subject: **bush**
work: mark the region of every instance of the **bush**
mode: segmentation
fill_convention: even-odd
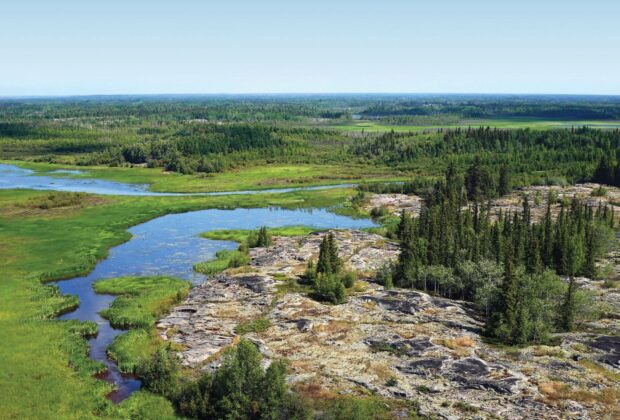
[[[342,280],[336,275],[324,275],[320,274],[316,279],[314,283],[314,296],[317,300],[329,302],[335,304],[340,304],[345,302],[346,298],[345,291],[345,287]]]
[[[379,284],[383,285],[386,289],[390,289],[394,287],[393,280],[393,273],[394,269],[393,264],[388,264],[384,265],[378,269],[375,275],[375,279]]]
[[[265,371],[262,367],[262,358],[254,343],[242,339],[236,347],[226,352],[221,367],[213,374],[205,374],[196,381],[191,381],[183,386],[177,397],[177,405],[181,414],[189,417],[202,418],[223,418],[232,419],[255,418],[276,419],[309,418],[307,407],[289,392],[286,382],[286,364],[281,361],[274,361]]]
[[[607,195],[607,190],[601,186],[599,185],[600,186],[596,189],[592,190],[591,195],[591,196],[596,197],[603,197]]]
[[[389,210],[384,206],[382,205],[383,206],[373,208],[370,213],[371,217],[374,218],[381,218],[386,216],[390,214]]]
[[[169,397],[174,396],[178,388],[179,378],[179,360],[175,353],[170,348],[160,348],[155,353],[152,358],[139,365],[137,371],[137,375],[142,379],[144,388],[154,393],[163,395]]]
[[[353,287],[357,279],[357,276],[355,272],[350,271],[346,273],[345,274],[343,278],[343,283],[346,289]]]

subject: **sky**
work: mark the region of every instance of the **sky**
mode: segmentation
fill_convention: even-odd
[[[156,0],[0,0],[0,96],[190,93],[353,93],[357,92],[434,93],[519,93],[620,94],[620,0],[426,0],[329,1],[321,0],[228,0],[224,1]]]

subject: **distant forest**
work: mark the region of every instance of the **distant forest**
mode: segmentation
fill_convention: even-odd
[[[441,177],[450,161],[463,171],[477,158],[497,173],[500,167],[507,167],[513,175],[515,185],[601,180],[616,183],[620,133],[617,128],[604,130],[582,127],[547,129],[503,129],[486,126],[440,128],[412,131],[395,131],[387,129],[376,132],[348,132],[330,121],[354,121],[360,118],[393,125],[412,117],[435,124],[456,119],[485,117],[492,123],[492,118],[542,118],[572,121],[586,119],[602,121],[620,119],[620,97],[579,96],[431,95],[253,95],[249,96],[139,96],[12,99],[0,99],[0,158],[91,165],[144,165],[187,174],[223,172],[237,167],[267,164],[341,164],[345,156],[347,163],[382,167],[401,174],[414,174],[420,177]]]

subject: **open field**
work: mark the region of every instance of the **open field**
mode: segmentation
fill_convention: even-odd
[[[507,129],[529,128],[534,129],[550,129],[580,127],[586,126],[594,128],[605,129],[620,129],[620,121],[582,120],[571,121],[557,120],[549,120],[533,118],[514,118],[512,119],[464,119],[454,123],[443,124],[439,125],[411,125],[405,124],[401,125],[391,124],[367,120],[355,120],[348,122],[342,122],[332,123],[328,122],[303,124],[301,126],[307,128],[321,128],[337,130],[349,132],[358,132],[377,133],[393,131],[398,132],[412,132],[430,130],[436,130],[448,128],[487,127],[493,127]]]
[[[49,192],[0,190],[0,233],[3,239],[0,249],[0,269],[4,275],[0,286],[0,358],[3,367],[0,371],[0,384],[13,383],[0,394],[0,405],[6,418],[82,418],[94,415],[116,417],[139,409],[139,404],[164,404],[169,409],[169,404],[160,398],[138,394],[117,407],[111,405],[104,397],[110,390],[110,386],[90,376],[101,367],[88,362],[84,340],[75,332],[74,323],[60,322],[52,320],[56,314],[74,305],[74,300],[59,297],[52,287],[42,285],[41,281],[72,277],[92,269],[97,260],[104,258],[109,248],[129,239],[128,227],[167,213],[218,207],[222,208],[278,206],[289,207],[335,206],[354,193],[350,190],[336,189],[331,190],[245,196],[196,197],[110,197],[99,203],[86,202],[81,206],[44,210],[29,206],[35,199],[46,196]]]

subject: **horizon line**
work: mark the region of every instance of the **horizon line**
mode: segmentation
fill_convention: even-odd
[[[620,97],[620,93],[551,93],[541,92],[537,93],[531,92],[524,93],[506,92],[402,92],[389,91],[383,92],[378,91],[340,92],[292,92],[208,92],[176,93],[172,92],[164,93],[90,93],[68,94],[35,94],[13,95],[0,95],[0,100],[15,99],[49,99],[72,98],[115,97],[184,97],[191,96],[195,97],[222,96],[238,97],[247,96],[355,96],[392,96],[396,95],[411,96],[528,96],[560,96],[569,97],[573,96],[588,97]]]

